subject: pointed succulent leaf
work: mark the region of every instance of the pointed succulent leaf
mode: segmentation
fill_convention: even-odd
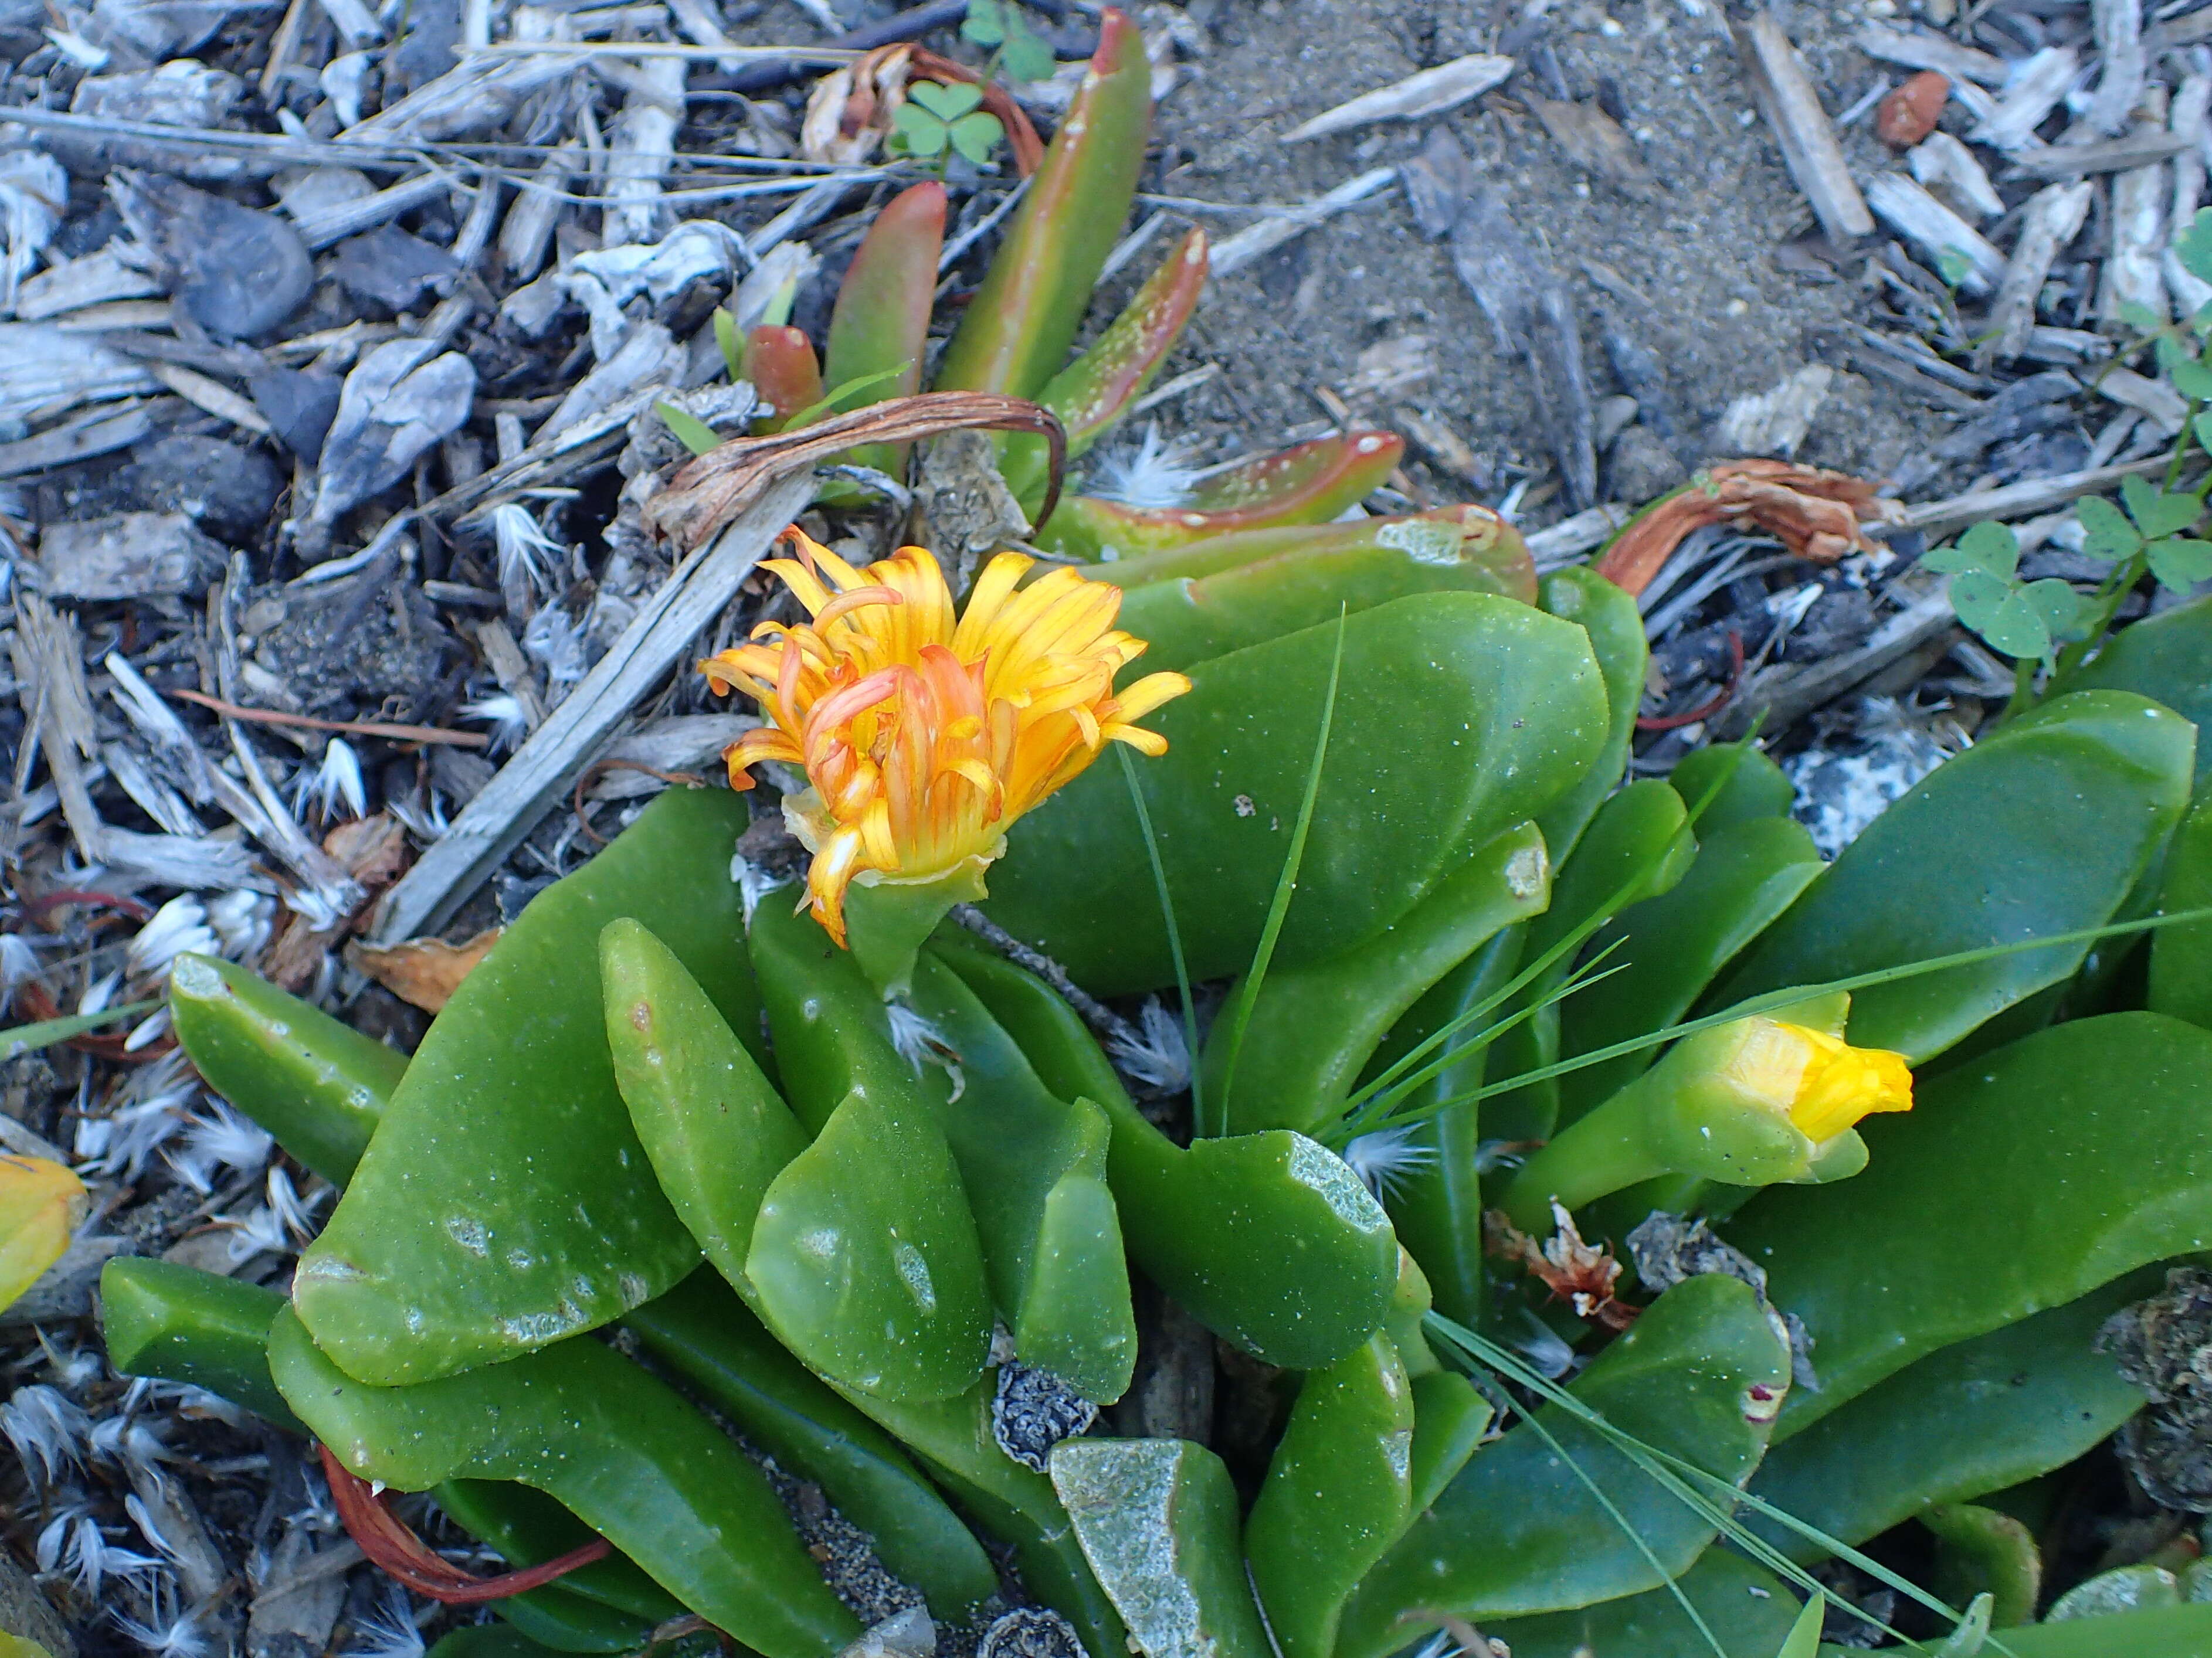
[[[990,391],[1033,397],[1060,368],[1088,306],[1100,269],[1121,234],[1143,161],[1150,120],[1150,68],[1139,30],[1121,11],[1109,7],[1102,17],[1099,46],[992,265],[942,360],[937,382],[941,388]]]

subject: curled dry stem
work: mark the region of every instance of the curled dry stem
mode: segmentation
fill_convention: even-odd
[[[1896,505],[1881,497],[1877,483],[1845,474],[1785,461],[1751,459],[1719,463],[1698,475],[1689,486],[1645,511],[1618,534],[1596,564],[1597,572],[1632,595],[1641,594],[1682,540],[1697,529],[1726,521],[1771,533],[1797,557],[1827,564],[1854,550],[1871,550],[1860,525],[1889,519]]]
[[[345,1467],[325,1445],[316,1447],[339,1517],[350,1537],[373,1563],[410,1589],[447,1605],[473,1605],[503,1599],[540,1587],[611,1553],[611,1546],[603,1537],[535,1567],[484,1578],[466,1571],[436,1554],[392,1512],[384,1496]]]
[[[1060,493],[1066,462],[1066,434],[1057,416],[1035,402],[1003,394],[965,391],[931,392],[890,399],[793,430],[763,437],[734,440],[682,465],[644,510],[646,526],[657,537],[672,540],[686,553],[703,546],[776,482],[859,445],[908,441],[959,429],[984,429],[1033,434],[1046,438],[1050,449],[1049,479],[1035,521],[1049,519]]]

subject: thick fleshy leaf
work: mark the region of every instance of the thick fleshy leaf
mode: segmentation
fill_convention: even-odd
[[[1551,894],[1550,872],[1540,835],[1526,823],[1498,837],[1372,941],[1321,962],[1269,972],[1252,1007],[1232,1078],[1226,1077],[1221,1042],[1208,1042],[1201,1077],[1210,1106],[1237,1132],[1285,1127],[1316,1133],[1336,1120],[1363,1067],[1393,1024],[1438,980],[1504,928],[1542,911]]]
[[[700,983],[734,1031],[757,1031],[760,1007],[743,944],[743,905],[728,873],[729,849],[747,814],[743,801],[726,793],[673,789],[657,798],[641,818],[580,871],[538,894],[455,994],[424,1037],[328,1226],[302,1256],[293,1293],[301,1319],[342,1370],[391,1386],[508,1358],[605,1322],[670,1287],[697,1262],[698,1247],[662,1195],[618,1090],[607,1044],[595,940],[607,921],[627,915],[649,927]]]
[[[941,361],[935,384],[941,388],[1036,396],[1062,367],[1108,255],[1121,233],[1144,157],[1150,122],[1150,70],[1140,31],[1123,13],[1109,7],[1103,15],[1097,49],[981,286],[973,296]]]
[[[1559,1010],[1562,1052],[1571,1057],[1662,1029],[1681,1018],[1715,976],[1786,910],[1825,866],[1808,832],[1784,817],[1753,817],[1709,829],[1701,818],[1696,857],[1673,890],[1640,902],[1595,937],[1592,950],[1609,950],[1603,964],[1614,971],[1567,999]],[[1571,1072],[1559,1078],[1562,1121],[1571,1122],[1648,1068],[1657,1049]]]
[[[868,382],[834,402],[830,413],[842,413],[890,398],[913,395],[920,390],[945,216],[945,191],[941,183],[928,181],[908,187],[882,208],[852,258],[833,309],[825,343],[822,380],[833,391],[860,380]],[[852,461],[903,477],[905,446],[871,444],[852,451]],[[873,380],[886,371],[896,371],[890,379]]]
[[[2111,1357],[2093,1350],[2097,1330],[2113,1312],[2160,1287],[2163,1275],[2155,1267],[2118,1278],[2078,1299],[1929,1353],[1771,1449],[1753,1484],[1755,1495],[1846,1544],[1860,1544],[1934,1503],[1960,1502],[2009,1487],[2069,1462],[2103,1439],[2143,1404],[2143,1395],[2120,1376]],[[1817,1558],[1817,1547],[1776,1527],[1770,1540],[1802,1558]]]
[[[819,1485],[841,1513],[868,1533],[878,1553],[895,1576],[924,1590],[934,1616],[962,1621],[997,1588],[995,1571],[971,1534],[887,1433],[804,1368],[738,1299],[734,1291],[711,1270],[703,1269],[623,1321],[651,1357],[665,1366],[789,1473]]]
[[[793,326],[764,325],[755,328],[746,339],[745,369],[757,391],[775,412],[760,429],[775,431],[789,426],[794,416],[818,404],[823,398],[823,374],[813,345],[803,331]]]
[[[1662,1588],[1568,1612],[1483,1623],[1484,1634],[1505,1643],[1515,1658],[1713,1658],[1713,1649],[1668,1588]],[[1795,1594],[1771,1573],[1724,1548],[1708,1549],[1675,1585],[1732,1658],[1771,1658],[1790,1634],[1799,1608]]]
[[[1401,1259],[1388,1219],[1341,1159],[1303,1136],[1285,1131],[1203,1139],[1182,1148],[1140,1114],[1103,1054],[1066,1003],[1032,975],[988,951],[939,946],[941,955],[1018,1043],[1042,1079],[1061,1097],[1085,1099],[1103,1106],[1113,1128],[1107,1172],[1133,1260],[1177,1303],[1224,1338],[1281,1368],[1316,1369],[1350,1351],[1383,1322],[1401,1280]]]
[[[1662,1574],[1684,1571],[1712,1540],[1716,1528],[1559,1406],[1545,1406],[1537,1420],[1577,1467],[1570,1468],[1535,1426],[1522,1422],[1478,1455],[1368,1576],[1347,1606],[1337,1649],[1342,1658],[1379,1658],[1413,1643],[1445,1612],[1477,1623],[1592,1606],[1658,1587]],[[1790,1385],[1787,1345],[1747,1286],[1717,1274],[1692,1278],[1668,1291],[1573,1382],[1571,1391],[1620,1429],[1728,1480],[1742,1479],[1756,1467],[1771,1425],[1773,1402]],[[1609,1515],[1593,1484],[1619,1514]]]
[[[1014,1339],[1016,1357],[1024,1363],[1049,1371],[1095,1402],[1109,1403],[1127,1391],[1135,1363],[1137,1335],[1119,1216],[1108,1186],[1109,1121],[1103,1109],[1085,1100],[1058,1099],[1046,1088],[1016,1044],[949,966],[927,957],[915,969],[912,1005],[958,1056],[960,1087],[939,1091],[939,1114],[963,1179],[995,1301]]]
[[[1555,864],[1564,865],[1597,809],[1621,782],[1635,730],[1634,722],[1644,691],[1650,652],[1641,616],[1634,598],[1587,567],[1571,566],[1543,576],[1538,600],[1547,612],[1584,629],[1602,676],[1608,707],[1606,745],[1583,778],[1538,819]]]
[[[1938,956],[2099,926],[2111,920],[2160,852],[2187,804],[2195,733],[2187,721],[2135,695],[2101,691],[2059,697],[1942,765],[1875,821],[1769,930],[1720,994],[1721,1005],[1790,986],[1808,985]],[[1850,1035],[1855,1044],[1902,1052],[1917,1063],[1943,1051],[1995,1015],[2075,973],[2087,950],[2077,944],[2027,951],[1864,989],[1854,996]]]
[[[2161,928],[2151,938],[2147,1006],[2212,1029],[2212,921],[2199,920]],[[2169,845],[2161,873],[2158,907],[2162,914],[2212,907],[2212,787],[2202,791]]]
[[[1054,1485],[1073,1521],[1085,1558],[1128,1625],[1133,1645],[1150,1658],[1268,1658],[1272,1651],[1247,1582],[1239,1542],[1239,1506],[1234,1485],[1221,1459],[1202,1446],[1183,1440],[1077,1438],[1060,1442],[1050,1459]]]
[[[1394,602],[1351,616],[1344,625],[1340,698],[1298,882],[1274,962],[1279,968],[1321,959],[1373,938],[1499,832],[1540,811],[1580,779],[1604,738],[1604,694],[1583,631],[1513,601],[1474,593],[1434,593]],[[1338,627],[1329,623],[1195,666],[1194,688],[1151,718],[1170,744],[1166,756],[1136,765],[1194,980],[1228,975],[1248,967],[1273,896],[1312,764],[1317,723],[1337,647]],[[1110,759],[1097,764],[1013,827],[1008,854],[990,870],[988,914],[1018,936],[1044,949],[1086,987],[1102,993],[1161,987],[1176,978],[1151,861],[1121,768]]]
[[[985,1363],[990,1339],[990,1308],[975,1232],[943,1132],[927,1103],[916,1096],[894,1097],[855,1091],[833,1111],[815,1139],[769,1186],[756,1222],[744,1275],[754,1284],[763,1320],[811,1369],[860,1391],[925,1402],[957,1394],[971,1384]]]
[[[331,1363],[288,1308],[270,1330],[270,1366],[279,1389],[313,1433],[358,1477],[416,1491],[457,1475],[522,1481],[551,1495],[700,1614],[768,1658],[830,1658],[860,1631],[857,1622],[829,1590],[766,1479],[722,1432],[664,1384],[597,1340],[567,1341],[515,1360],[409,1388],[376,1388],[356,1382]]]
[[[1277,1644],[1287,1658],[1329,1658],[1346,1600],[1366,1571],[1401,1534],[1411,1518],[1410,1452],[1414,1416],[1413,1397],[1393,1341],[1380,1333],[1343,1358],[1306,1376],[1247,1522],[1244,1546],[1252,1580]]]
[[[1404,440],[1385,432],[1355,431],[1319,440],[1251,462],[1209,480],[1184,503],[1175,507],[1139,508],[1085,496],[1069,496],[1038,530],[1037,544],[1060,556],[1092,561],[1109,561],[1158,552],[1239,531],[1327,522],[1362,501],[1389,477],[1403,456]]]
[[[1728,1224],[1728,1238],[1767,1271],[1774,1304],[1802,1318],[1814,1339],[1822,1391],[1792,1394],[1777,1435],[1786,1441],[1923,1356],[2081,1297],[2136,1266],[2212,1246],[2212,1116],[2203,1109],[2204,1078],[2212,1074],[2212,1033],[2156,1013],[2120,1013],[2062,1023],[1923,1082],[1911,1113],[1870,1119],[1862,1128],[1872,1160],[1858,1177],[1830,1186],[1770,1187]],[[2004,1215],[2033,1216],[2030,1228],[1996,1224]]]
[[[2094,658],[2070,680],[2065,689],[2130,691],[2158,701],[2196,724],[2200,729],[2195,773],[2199,788],[2212,774],[2212,740],[2203,737],[2203,728],[2212,722],[2212,596],[2185,604],[2127,625],[2111,638]]]
[[[178,957],[169,978],[172,1016],[179,1042],[211,1088],[272,1135],[288,1153],[337,1185],[349,1181],[407,1066],[406,1056],[362,1034],[243,968],[210,956],[187,954]]]
[[[1069,459],[1082,455],[1116,424],[1147,387],[1182,336],[1204,285],[1208,260],[1208,240],[1202,228],[1188,231],[1096,343],[1050,380],[1036,399],[1060,418],[1066,431]],[[1034,440],[1018,437],[1006,441],[1000,467],[1017,498],[1033,512],[1043,487],[1044,446]]]
[[[1300,537],[1295,548],[1202,575],[1172,577],[1136,586],[1121,580],[1127,592],[1116,624],[1148,645],[1131,674],[1176,670],[1413,594],[1442,590],[1488,592],[1528,602],[1534,595],[1534,569],[1518,533],[1485,507],[1465,506],[1407,518],[1382,518],[1273,533]],[[1217,556],[1228,544],[1257,542],[1263,531],[1193,547],[1194,556]]]

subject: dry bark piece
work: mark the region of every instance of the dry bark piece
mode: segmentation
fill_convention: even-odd
[[[735,440],[684,465],[644,510],[645,525],[657,537],[676,541],[685,552],[702,547],[774,483],[859,444],[904,441],[969,428],[1030,433],[1047,438],[1051,449],[1049,480],[1036,521],[1048,519],[1060,495],[1065,465],[1066,436],[1058,419],[1039,404],[1003,394],[969,392],[939,392],[889,400],[795,430],[759,438]]]
[[[228,550],[202,533],[183,513],[125,513],[88,521],[51,525],[41,535],[36,580],[43,592],[54,598],[95,601],[125,600],[155,595],[198,596],[224,568]]]
[[[246,207],[155,173],[117,173],[109,183],[110,197],[136,238],[168,276],[171,293],[187,315],[218,338],[242,338],[261,333],[285,319],[307,296],[314,278],[309,255],[297,229],[280,215]]]
[[[1832,241],[1844,245],[1874,230],[1873,218],[1850,172],[1805,64],[1779,23],[1764,11],[1747,22],[1730,25],[1758,106],[1780,146],[1787,168]]]
[[[1891,519],[1895,505],[1881,499],[1876,483],[1849,475],[1789,462],[1753,459],[1719,463],[1698,476],[1688,488],[1644,513],[1617,537],[1596,566],[1597,572],[1632,595],[1642,592],[1676,548],[1694,529],[1731,520],[1775,535],[1794,556],[1820,562],[1832,562],[1850,551],[1871,550],[1860,524]]]
[[[346,953],[349,963],[414,1007],[433,1014],[441,1011],[467,975],[487,956],[501,937],[502,929],[490,928],[458,945],[434,938],[410,939],[390,946],[349,945]]]
[[[1627,132],[1594,102],[1571,102],[1527,94],[1522,98],[1555,142],[1575,163],[1607,180],[1637,200],[1651,200],[1657,193],[1652,173]]]
[[[1323,137],[1379,121],[1414,119],[1447,111],[1503,83],[1516,68],[1514,58],[1478,52],[1421,71],[1383,88],[1360,95],[1322,112],[1283,135],[1279,142],[1287,144]]]
[[[1893,149],[1902,151],[1912,149],[1932,134],[1952,87],[1948,77],[1932,70],[1925,70],[1907,78],[1882,99],[1877,109],[1875,125],[1877,137]]]

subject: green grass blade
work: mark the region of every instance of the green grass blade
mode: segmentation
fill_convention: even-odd
[[[1347,612],[1341,611],[1312,762],[1291,840],[1251,966],[1225,1014],[1228,1021],[1219,1095],[1215,1103],[1220,1121],[1219,1132],[1225,1133],[1236,1066],[1255,1003],[1262,986],[1294,892],[1316,805],[1330,734],[1339,686]]]
[[[1522,1423],[1544,1441],[1554,1457],[1565,1465],[1585,1487],[1663,1582],[1680,1607],[1717,1658],[1730,1657],[1674,1576],[1668,1573],[1649,1546],[1606,1492],[1533,1412],[1514,1406]]]
[[[1147,805],[1127,745],[1116,743],[1115,749],[1132,799],[1152,869],[1168,938],[1182,1007],[1190,1076],[1194,1122],[1199,1133],[1205,1133],[1195,1007],[1176,913]]]
[[[1519,1074],[1411,1112],[1384,1115],[1380,1126],[1395,1127],[1422,1121],[1442,1110],[1553,1078],[1744,1018],[1786,1008],[1812,998],[1863,988],[2055,945],[2088,942],[2212,918],[2212,906],[2196,908],[1980,948],[1815,984],[1787,987],[1752,998],[1729,1008]]]
[[[1433,1312],[1424,1316],[1424,1328],[1460,1357],[1552,1401],[1607,1439],[1677,1500],[1711,1521],[1754,1560],[1810,1593],[1822,1588],[1810,1572],[1741,1524],[1732,1510],[1744,1506],[1863,1571],[1879,1582],[1958,1625],[1964,1619],[1959,1612],[1863,1553],[1705,1469],[1644,1442],[1495,1343]],[[1992,1650],[2016,1658],[1995,1636],[1990,1637]],[[1704,1486],[1720,1498],[1717,1503],[1699,1493]],[[1884,1625],[1885,1632],[1902,1640],[1903,1636]]]
[[[0,1030],[0,1059],[10,1060],[120,1021],[149,1014],[162,1005],[159,998],[108,1008],[95,1013],[68,1016]]]
[[[1433,1067],[1406,1084],[1407,1090],[1417,1086],[1436,1070],[1483,1050],[1517,1026],[1531,1019],[1547,1008],[1624,969],[1627,964],[1603,967],[1604,959],[1617,947],[1617,943],[1579,966],[1563,981],[1536,1000],[1447,1051]],[[1362,1108],[1315,1134],[1316,1139],[1338,1151],[1360,1135],[1384,1123],[1422,1120],[1426,1112],[1393,1118],[1388,1115],[1393,1096],[1371,1097]]]
[[[1399,1096],[1417,1088],[1452,1061],[1449,1056],[1430,1057],[1441,1044],[1515,995],[1573,952],[1614,918],[1668,849],[1655,850],[1584,924],[1571,932],[1482,1004],[1459,1015],[1356,1090],[1346,1102],[1346,1110],[1358,1110],[1370,1099],[1385,1092]],[[1724,768],[1686,809],[1686,827],[1693,829],[1742,765],[1760,721],[1755,720],[1751,732],[1733,750]],[[1407,1070],[1428,1061],[1421,1075],[1407,1078]]]

